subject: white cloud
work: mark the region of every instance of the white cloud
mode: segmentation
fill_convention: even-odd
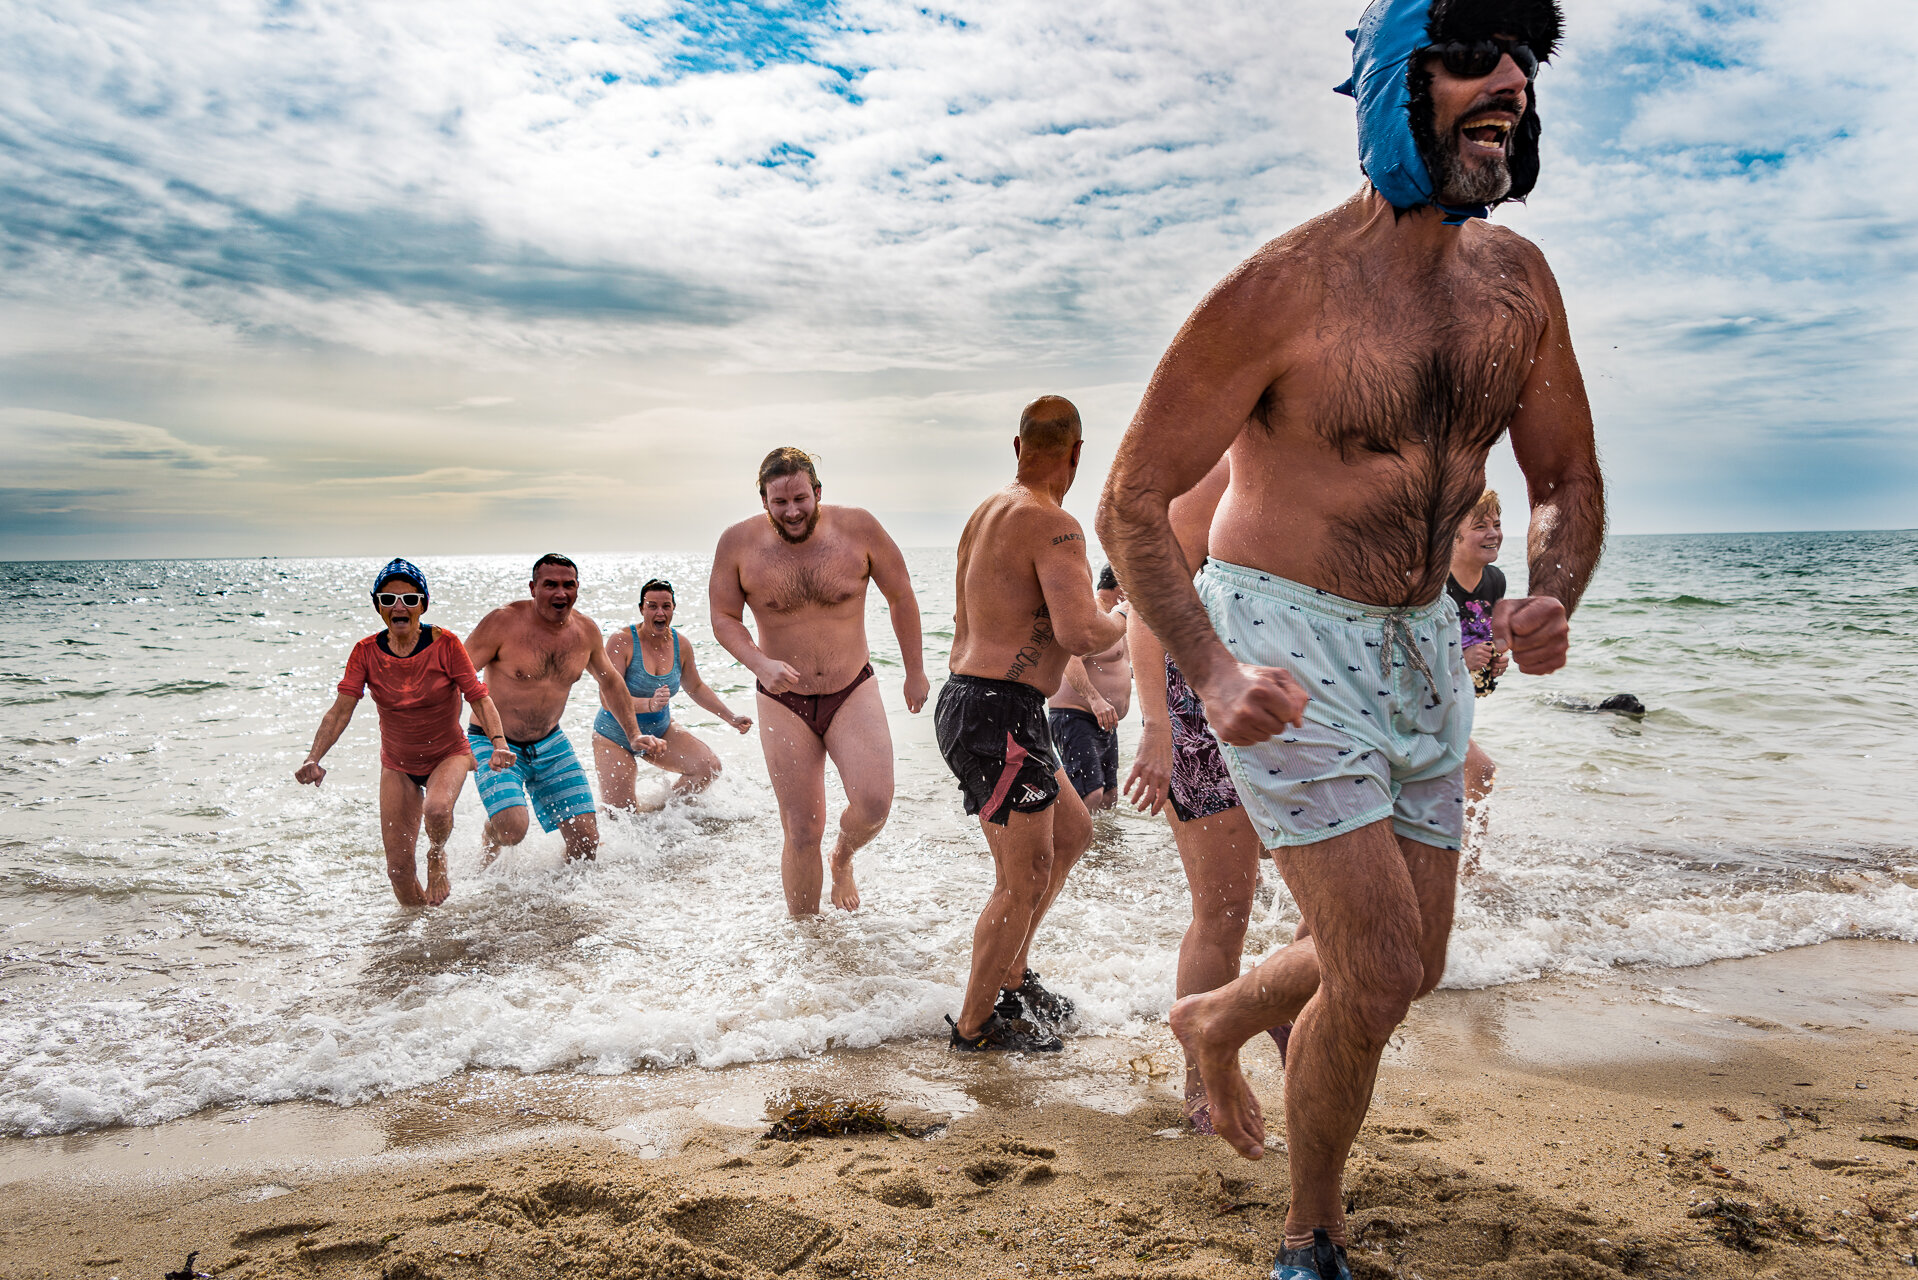
[[[50,472],[60,477],[113,475],[123,481],[154,470],[195,473],[206,479],[235,479],[243,471],[266,465],[265,458],[186,441],[164,428],[144,423],[92,418],[62,412],[14,406],[0,408],[0,449],[9,459],[9,474],[15,481],[30,480]]]
[[[980,0],[943,10],[862,2],[778,10],[756,36],[744,8],[588,2],[292,6],[226,2],[14,6],[0,51],[0,196],[8,200],[0,375],[34,392],[14,398],[88,414],[204,423],[226,452],[298,466],[317,441],[358,454],[357,465],[313,475],[339,497],[358,474],[622,475],[649,500],[538,513],[635,540],[686,538],[735,492],[731,469],[775,442],[820,440],[847,459],[844,482],[962,510],[1016,404],[1040,389],[1122,386],[1099,428],[1115,432],[1164,343],[1201,292],[1259,243],[1357,186],[1350,102],[1329,92],[1344,73],[1354,3],[1040,4]],[[1499,215],[1541,243],[1559,271],[1597,405],[1623,528],[1662,528],[1680,503],[1690,518],[1747,525],[1779,501],[1758,464],[1781,448],[1805,465],[1918,477],[1918,460],[1898,435],[1914,414],[1915,335],[1906,290],[1918,244],[1905,122],[1918,112],[1918,38],[1868,3],[1718,7],[1626,0],[1571,11],[1565,53],[1541,75],[1546,168],[1532,206]],[[686,12],[732,16],[728,41],[695,38],[672,18]],[[1884,497],[1872,521],[1910,523],[1918,510]],[[918,485],[910,474],[932,453],[943,469]],[[502,505],[470,537],[516,518]],[[1839,486],[1823,511],[1853,510]]]
[[[312,482],[316,485],[329,487],[396,486],[437,488],[441,486],[490,484],[509,477],[510,472],[466,467],[442,467],[416,473],[400,475],[339,476],[323,478]]]

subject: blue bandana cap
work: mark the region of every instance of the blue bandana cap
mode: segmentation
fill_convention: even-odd
[[[416,565],[402,558],[394,558],[378,573],[374,581],[372,594],[377,596],[380,587],[389,580],[399,578],[414,584],[421,595],[430,600],[430,593],[424,573]]]
[[[1346,33],[1353,42],[1353,75],[1335,90],[1357,101],[1360,162],[1364,174],[1395,209],[1405,210],[1433,202],[1433,184],[1417,146],[1412,127],[1409,70],[1413,56],[1429,44],[1430,0],[1374,0],[1362,16],[1359,26]]]

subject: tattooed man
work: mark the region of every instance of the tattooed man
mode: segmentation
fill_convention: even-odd
[[[1074,479],[1082,446],[1078,410],[1063,397],[1044,396],[1025,407],[1013,448],[1018,467],[1014,481],[987,499],[971,516],[958,547],[955,626],[950,658],[951,677],[940,693],[934,720],[940,749],[960,785],[967,813],[977,815],[995,862],[995,886],[975,928],[970,978],[958,1020],[949,1017],[952,1047],[968,1050],[1057,1051],[1063,1043],[1052,1033],[1072,1009],[1070,1001],[1045,989],[1026,963],[1035,929],[1092,837],[1091,818],[1056,757],[1048,726],[1047,700],[1061,682],[1068,657],[1105,651],[1126,634],[1124,606],[1105,612],[1095,599],[1084,533],[1060,504]]]
[[[1525,674],[1547,674],[1564,664],[1568,621],[1602,549],[1603,500],[1590,414],[1556,281],[1536,246],[1484,220],[1492,204],[1526,195],[1539,173],[1534,78],[1560,35],[1554,0],[1376,0],[1353,33],[1362,166],[1369,179],[1352,198],[1264,246],[1204,298],[1165,353],[1123,442],[1106,487],[1098,530],[1131,599],[1200,698],[1254,828],[1276,859],[1309,933],[1237,981],[1175,1003],[1169,1020],[1204,1079],[1217,1132],[1249,1159],[1264,1154],[1264,1122],[1236,1062],[1240,1046],[1263,1030],[1292,1021],[1284,1100],[1292,1194],[1276,1280],[1345,1277],[1341,1169],[1368,1107],[1381,1051],[1413,1000],[1440,981],[1451,924],[1473,699],[1445,586],[1455,528],[1483,491],[1487,453],[1508,434],[1530,492],[1529,595],[1497,604],[1492,630]],[[1168,524],[1168,502],[1196,485],[1229,450],[1231,478],[1210,525],[1207,566],[1195,576]]]

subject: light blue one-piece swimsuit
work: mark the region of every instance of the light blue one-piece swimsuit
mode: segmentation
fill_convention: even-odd
[[[633,641],[633,651],[625,672],[626,688],[635,698],[650,698],[660,687],[667,687],[675,697],[681,688],[680,638],[676,629],[672,630],[673,660],[669,673],[654,676],[645,669],[637,626],[629,626]],[[626,750],[631,750],[630,745],[616,717],[602,706],[595,719],[594,731]],[[637,726],[642,734],[663,738],[671,721],[670,705],[658,711],[635,715]]]

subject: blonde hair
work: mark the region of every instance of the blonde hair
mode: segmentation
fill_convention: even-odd
[[[1495,490],[1487,488],[1464,518],[1463,525],[1468,526],[1485,517],[1500,518],[1502,514],[1499,496]]]
[[[803,473],[808,476],[812,487],[816,490],[820,488],[814,461],[807,453],[795,447],[788,446],[775,449],[762,460],[758,475],[759,494],[764,498],[768,484],[773,480]]]

